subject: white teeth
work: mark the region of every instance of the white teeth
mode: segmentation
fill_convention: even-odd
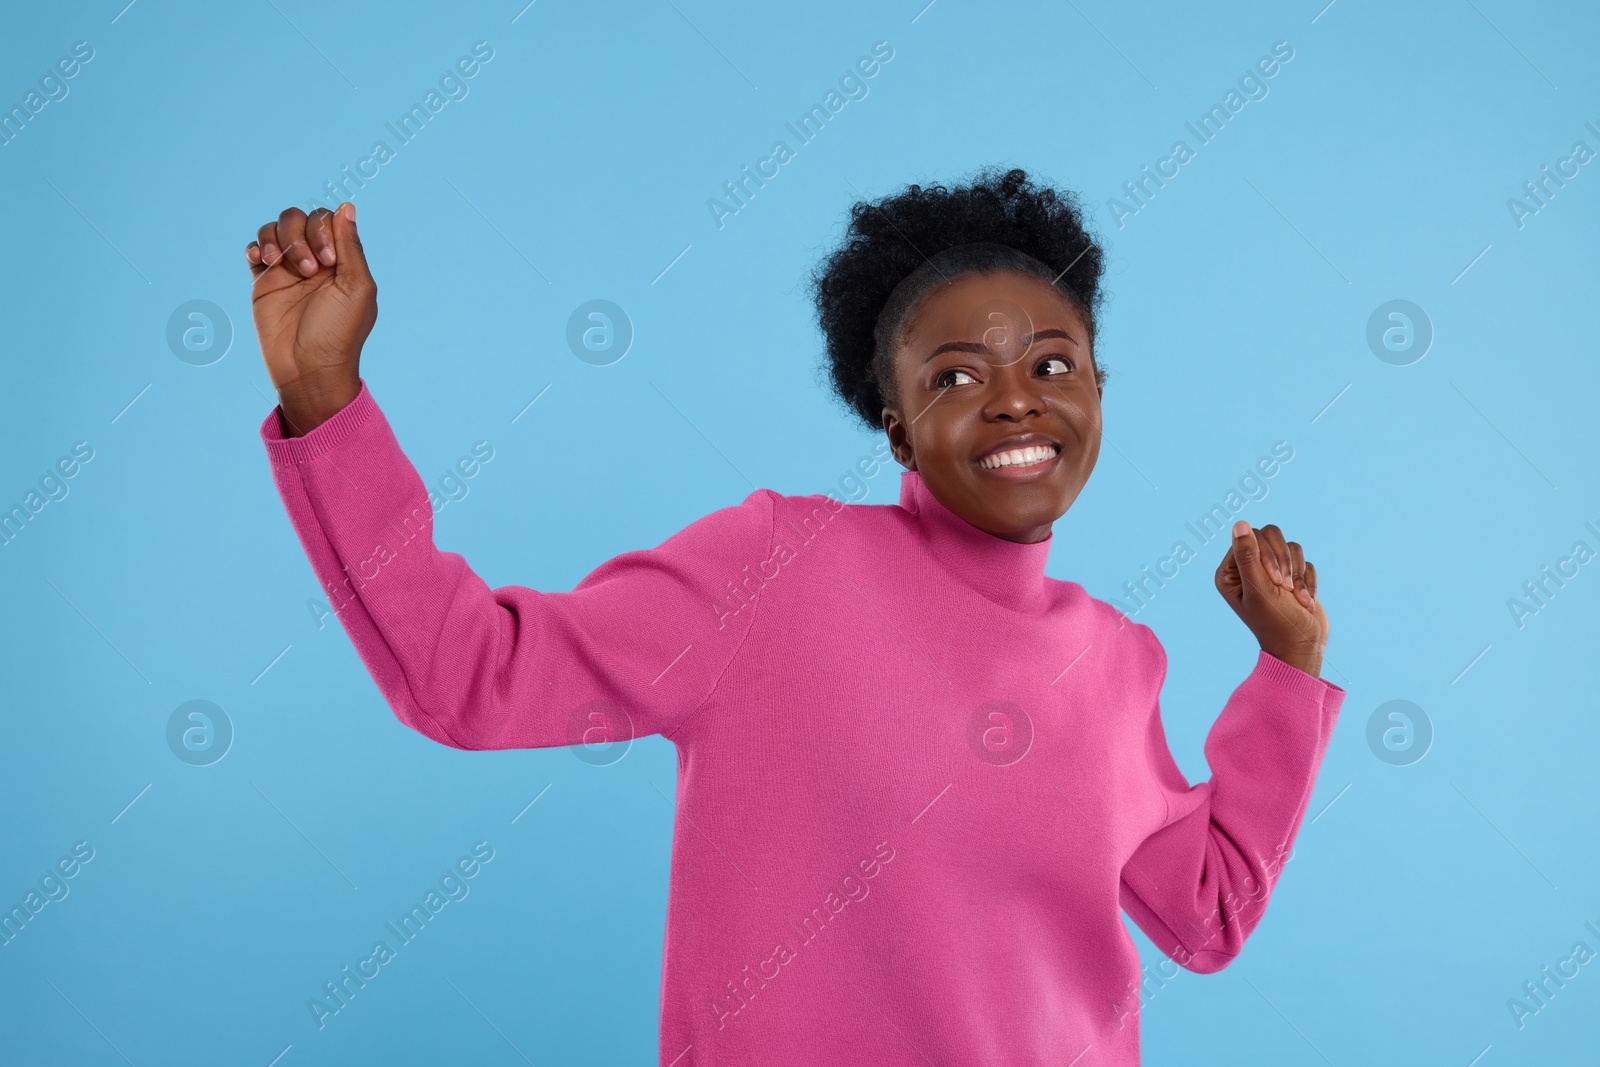
[[[1031,465],[1056,456],[1056,450],[1049,446],[1031,446],[1023,448],[1009,450],[985,457],[979,461],[984,469],[994,469],[1007,466],[1022,466]]]

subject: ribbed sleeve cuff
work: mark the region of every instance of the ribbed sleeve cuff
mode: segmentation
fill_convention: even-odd
[[[1277,658],[1264,650],[1260,650],[1254,674],[1299,696],[1314,700],[1321,704],[1336,700],[1342,701],[1346,691],[1325,679],[1312,675]]]
[[[301,437],[285,437],[281,421],[281,404],[270,412],[260,427],[260,435],[273,466],[286,468],[305,463],[330,451],[355,433],[368,421],[382,416],[363,378],[357,396],[330,418]]]

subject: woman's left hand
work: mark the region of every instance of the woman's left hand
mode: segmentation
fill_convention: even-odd
[[[1317,582],[1315,567],[1305,559],[1299,543],[1285,540],[1281,530],[1271,523],[1255,531],[1242,519],[1233,524],[1233,542],[1215,574],[1216,588],[1257,639],[1263,651],[1313,676],[1319,676],[1323,650],[1329,634],[1329,625],[1321,604],[1316,598]]]

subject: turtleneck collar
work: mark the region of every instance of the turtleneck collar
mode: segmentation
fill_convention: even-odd
[[[918,537],[929,553],[954,577],[988,599],[1010,609],[1022,612],[1038,611],[1048,600],[1044,571],[1054,534],[1036,543],[1019,543],[998,537],[969,523],[937,500],[916,471],[902,471],[899,506],[915,517]]]

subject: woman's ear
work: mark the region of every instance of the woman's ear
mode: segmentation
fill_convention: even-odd
[[[916,471],[915,455],[909,437],[907,425],[901,418],[897,409],[891,406],[885,406],[882,413],[883,426],[895,459],[905,468],[912,471]]]

